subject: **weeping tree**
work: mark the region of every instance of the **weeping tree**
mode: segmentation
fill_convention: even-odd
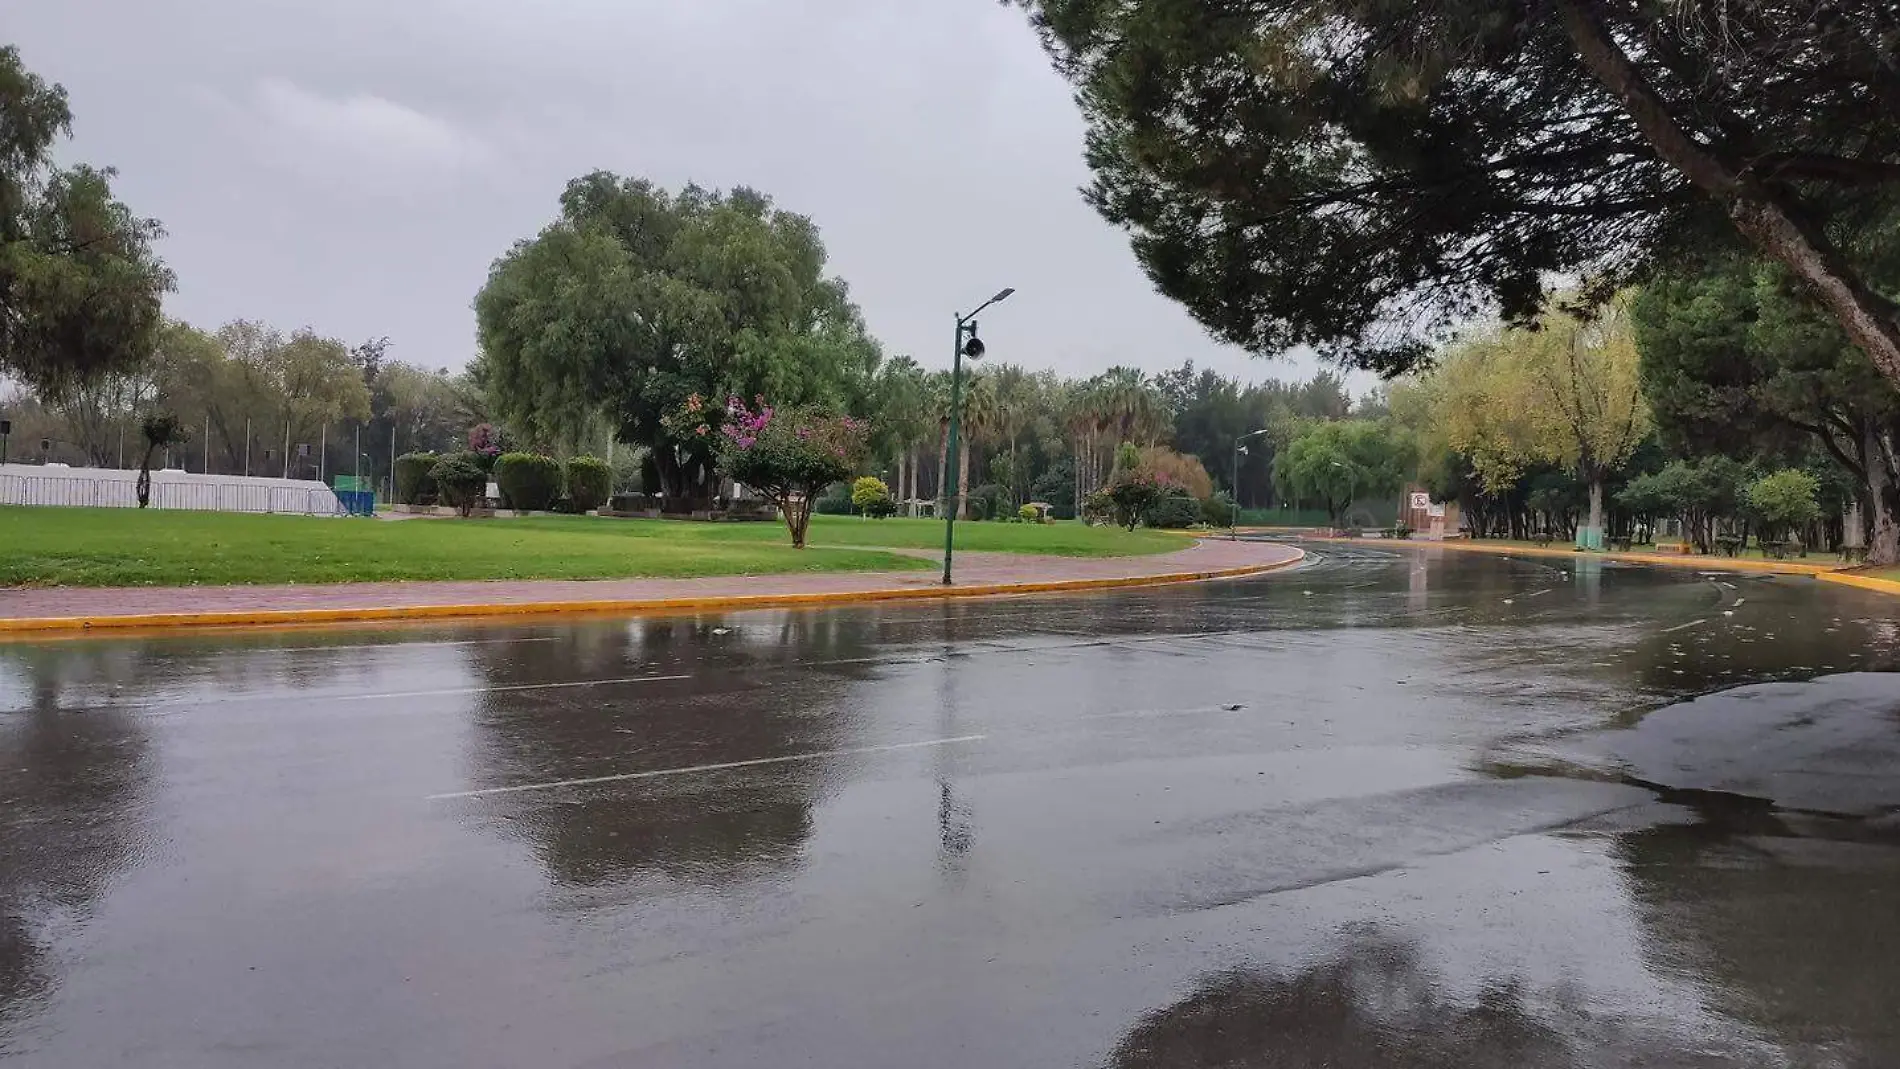
[[[1089,201],[1110,220],[1132,231],[1135,252],[1155,283],[1221,337],[1262,354],[1304,344],[1371,369],[1394,374],[1426,360],[1445,329],[1493,309],[1523,324],[1542,312],[1551,278],[1587,277],[1595,299],[1680,251],[1738,242],[1781,264],[1889,381],[1900,382],[1900,304],[1871,281],[1866,261],[1880,252],[1879,221],[1900,191],[1900,0],[1011,0],[1029,10],[1060,71],[1074,82],[1088,122]]]
[[[188,439],[181,422],[175,414],[161,413],[145,417],[141,422],[140,427],[145,446],[135,487],[138,507],[143,510],[149,503],[151,482],[150,468],[154,455],[161,449],[166,449],[186,443]]]

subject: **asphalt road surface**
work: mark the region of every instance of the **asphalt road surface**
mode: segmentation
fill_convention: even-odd
[[[316,630],[0,646],[0,1066],[16,1067],[1020,1067],[1900,1066],[1900,674],[1895,602],[1806,580],[1325,546],[1308,567],[1256,580],[1099,595],[498,626]]]

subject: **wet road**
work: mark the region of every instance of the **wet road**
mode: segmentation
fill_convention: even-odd
[[[1258,580],[1112,595],[427,630],[349,630],[0,646],[0,1065],[21,1066],[726,1067],[1892,1066],[1900,1063],[1900,767],[1900,674],[1900,633],[1892,601],[1804,580],[1323,546],[1311,567]]]

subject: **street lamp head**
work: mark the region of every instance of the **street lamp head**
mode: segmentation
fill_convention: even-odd
[[[972,336],[967,341],[963,347],[963,355],[970,360],[980,360],[986,353],[986,346],[980,338]]]
[[[997,303],[1005,300],[1015,293],[1014,288],[1005,288],[1000,291],[991,299],[991,303]]]

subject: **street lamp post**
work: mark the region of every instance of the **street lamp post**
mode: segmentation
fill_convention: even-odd
[[[1243,445],[1247,440],[1270,433],[1268,429],[1261,429],[1236,437],[1234,441],[1232,490],[1233,498],[1233,510],[1230,516],[1230,540],[1237,540],[1237,524],[1239,512],[1239,459],[1241,454],[1246,451]]]
[[[961,378],[962,359],[966,355],[975,361],[983,356],[986,348],[977,336],[976,316],[990,306],[1007,299],[1015,292],[1013,288],[1005,288],[968,315],[957,314],[952,374],[952,390],[950,402],[950,417],[946,444],[944,480],[947,490],[945,502],[946,522],[943,585],[952,585],[954,528],[960,491],[958,476],[960,437]]]

